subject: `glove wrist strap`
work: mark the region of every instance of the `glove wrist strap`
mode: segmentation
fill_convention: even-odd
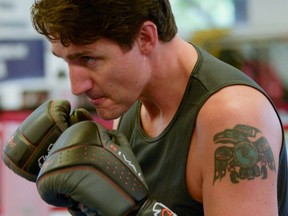
[[[142,206],[138,212],[136,216],[178,216],[174,213],[167,207],[163,204],[157,201],[151,197],[149,197]]]

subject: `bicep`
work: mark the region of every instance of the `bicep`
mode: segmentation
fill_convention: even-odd
[[[237,101],[223,94],[225,101],[216,97],[208,102],[201,115],[214,114],[208,119],[205,117],[201,118],[197,123],[199,141],[205,150],[206,157],[202,157],[202,193],[205,215],[209,216],[228,215],[277,215],[277,177],[278,157],[282,140],[280,123],[273,108],[264,96],[255,90],[245,88],[241,90],[250,92],[253,99],[245,97],[245,95],[237,95]],[[222,107],[217,106],[217,103],[221,103]],[[226,100],[230,98],[230,102]]]
[[[231,128],[228,128],[215,134],[213,138],[213,146],[209,152],[212,159],[210,163],[207,167],[207,172],[203,178],[203,202],[207,215],[265,215],[275,215],[277,208],[277,176],[275,160],[276,156],[273,152],[270,144],[260,130],[250,125],[242,125],[238,124]]]

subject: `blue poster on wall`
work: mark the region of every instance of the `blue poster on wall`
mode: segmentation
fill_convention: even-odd
[[[44,77],[44,41],[40,39],[18,40],[0,40],[0,82],[3,81],[19,79],[26,78],[37,78]]]

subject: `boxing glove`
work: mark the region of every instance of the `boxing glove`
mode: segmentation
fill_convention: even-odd
[[[125,136],[121,133],[116,131],[108,131],[103,127],[95,122],[89,121],[85,121],[74,125],[69,128],[59,137],[41,169],[37,179],[37,189],[42,199],[49,204],[60,207],[67,207],[72,215],[78,216],[93,215],[111,216],[130,215],[146,216],[159,215],[176,215],[165,206],[151,197],[140,167]]]
[[[20,125],[6,143],[3,149],[2,158],[7,167],[9,168],[19,175],[30,181],[34,181],[35,182],[40,169],[53,145],[62,133],[70,126],[78,122],[85,120],[92,120],[92,118],[88,112],[84,109],[76,109],[70,115],[71,107],[69,101],[65,100],[48,100],[32,112]]]

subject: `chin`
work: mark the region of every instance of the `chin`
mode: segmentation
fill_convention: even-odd
[[[96,110],[96,112],[97,116],[104,120],[114,120],[118,118],[124,114],[122,113],[119,114],[111,111],[110,112],[106,110],[107,111],[102,111]]]

